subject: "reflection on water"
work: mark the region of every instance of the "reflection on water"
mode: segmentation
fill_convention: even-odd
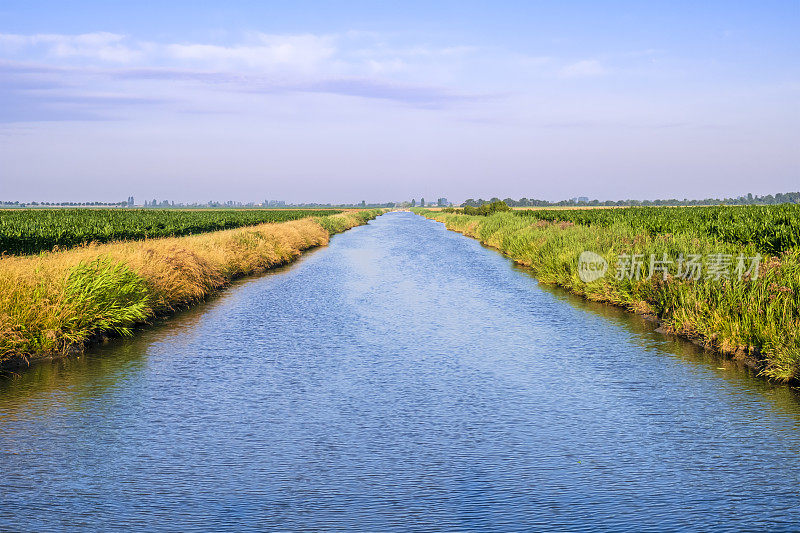
[[[80,358],[42,364],[0,383],[0,529],[36,530],[117,528],[180,529],[516,529],[571,529],[590,526],[612,530],[679,529],[792,529],[798,517],[800,406],[793,390],[754,379],[748,371],[685,342],[660,335],[644,319],[543,286],[500,255],[435,223],[407,213],[392,213],[337,237],[327,246],[281,272],[242,282],[216,299],[128,339],[116,339]]]
[[[656,332],[657,324],[641,316],[633,314],[617,307],[586,300],[555,286],[540,284],[538,288],[551,294],[556,298],[578,309],[601,316],[612,323],[631,332],[630,340],[645,350],[655,350],[660,354],[679,358],[687,364],[695,366],[698,372],[732,382],[743,388],[758,391],[791,416],[800,414],[800,392],[797,388],[758,379],[758,372],[741,362],[728,358],[673,335],[666,335]],[[515,269],[529,275],[529,270],[514,264]]]

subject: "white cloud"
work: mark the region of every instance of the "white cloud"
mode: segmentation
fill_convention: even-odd
[[[129,36],[107,32],[95,32],[75,35],[59,34],[0,34],[0,58],[28,61],[48,61],[59,59],[59,66],[70,66],[69,60],[73,58],[75,65],[85,66],[95,60],[99,68],[105,63],[115,63],[142,67],[201,68],[225,71],[254,70],[265,72],[275,69],[284,72],[295,70],[301,73],[315,72],[351,76],[399,73],[408,75],[416,71],[425,77],[433,72],[451,69],[479,53],[481,49],[470,46],[397,46],[374,33],[364,32],[349,32],[334,34],[291,34],[277,35],[254,32],[244,34],[242,41],[229,44],[209,42],[156,42],[133,39]]]
[[[0,34],[0,51],[7,55],[46,60],[50,58],[67,59],[72,58],[114,63],[146,65],[164,63],[174,66],[189,63],[206,67],[223,69],[287,67],[306,71],[330,59],[337,54],[336,36],[303,34],[299,35],[271,35],[258,33],[249,35],[246,43],[228,46],[200,43],[159,43],[134,40],[124,35],[105,32],[97,32],[77,35],[49,34],[20,35],[16,34]]]
[[[283,36],[262,34],[255,34],[254,42],[242,45],[224,46],[205,44],[169,44],[162,47],[164,56],[181,61],[193,61],[216,67],[238,68],[243,66],[250,68],[291,67],[306,71],[334,57],[337,52],[334,36],[300,35],[287,35]]]
[[[59,58],[68,58],[72,57],[94,59],[107,62],[122,63],[129,63],[143,58],[144,54],[140,47],[126,43],[126,36],[107,32],[95,32],[75,35],[49,34],[20,35],[16,34],[0,34],[0,47],[4,50],[10,52],[21,52],[27,49],[42,50],[45,56]]]
[[[568,78],[573,78],[592,77],[602,75],[607,72],[603,65],[598,60],[583,60],[567,65],[560,69],[559,74],[561,77]]]
[[[366,64],[372,73],[382,75],[380,74],[395,73],[408,69],[408,64],[403,60],[395,58],[393,59],[381,61],[372,59],[367,60]]]

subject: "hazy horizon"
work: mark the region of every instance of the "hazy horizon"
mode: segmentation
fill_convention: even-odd
[[[141,7],[96,1],[74,3],[6,1],[0,9],[0,200],[117,202],[129,197],[199,203],[215,200],[339,203],[447,199],[525,197],[555,201],[581,196],[600,200],[734,197],[796,191],[800,182],[800,73],[798,65],[800,8],[798,2],[730,3],[556,3],[408,2],[394,7],[357,2],[285,4],[237,1],[214,7],[183,1]]]
[[[289,202],[279,198],[263,199],[213,198],[208,200],[186,201],[168,198],[134,197],[134,206],[158,207],[164,200],[176,206],[197,206],[204,207],[212,204],[222,204],[218,207],[225,207],[226,203],[233,202],[235,207],[243,206],[268,207],[274,207],[278,208],[307,205],[312,206],[317,205],[322,206],[329,205],[333,207],[344,206],[357,206],[362,201],[333,202],[327,201],[303,201]],[[714,197],[696,198],[596,198],[588,197],[588,200],[579,200],[582,196],[554,199],[527,197],[510,198],[516,202],[524,198],[531,200],[546,200],[554,204],[561,202],[598,202],[602,204],[606,202],[646,202],[676,200],[680,202],[689,201],[716,200],[721,201],[726,199],[735,200],[747,197],[749,193],[736,196],[719,195]],[[404,204],[415,202],[419,206],[424,199],[425,205],[432,205],[437,204],[439,198],[443,198],[453,205],[460,205],[469,200],[489,202],[495,200],[507,200],[511,197],[473,197],[454,199],[447,196],[431,196],[426,199],[423,195],[404,199],[373,200],[363,200],[368,205]],[[127,198],[118,200],[98,200],[90,198],[75,200],[63,200],[64,205],[71,204],[86,204],[99,203],[105,205],[124,203]],[[60,205],[58,201],[40,201],[34,198],[25,200],[0,198],[0,203],[16,201],[29,206],[33,204],[40,205]],[[797,195],[799,191],[780,191],[763,195],[751,195],[756,199],[783,194]],[[285,205],[266,206],[266,202],[276,201]],[[795,203],[794,199],[783,202]]]

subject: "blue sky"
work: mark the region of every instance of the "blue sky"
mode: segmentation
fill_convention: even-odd
[[[531,197],[555,200],[581,195],[599,199],[730,196],[800,190],[800,2],[405,2],[392,5],[381,2],[4,2],[0,3],[0,199],[59,201],[165,198],[180,201],[283,199],[298,202],[394,201],[412,198]]]

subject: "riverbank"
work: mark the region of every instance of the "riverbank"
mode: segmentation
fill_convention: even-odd
[[[662,331],[689,339],[705,347],[753,365],[764,377],[785,382],[796,382],[800,376],[800,250],[788,250],[778,257],[764,257],[760,263],[757,279],[681,279],[668,275],[665,279],[659,275],[637,279],[615,276],[613,272],[589,283],[582,281],[578,269],[578,258],[584,250],[598,254],[612,268],[623,254],[662,258],[665,253],[671,258],[679,253],[696,254],[705,257],[720,254],[736,257],[740,254],[755,256],[755,248],[687,235],[675,234],[652,235],[646,231],[624,226],[591,227],[564,222],[535,221],[506,212],[483,217],[415,209],[415,213],[443,223],[449,229],[477,239],[507,255],[517,263],[528,267],[541,282],[560,286],[590,300],[613,304],[643,315],[650,315],[660,322]]]
[[[81,352],[87,345],[108,335],[131,335],[131,327],[191,306],[223,288],[236,278],[260,273],[291,262],[299,257],[304,250],[327,244],[331,235],[367,223],[385,210],[359,210],[286,222],[265,224],[192,236],[93,245],[30,256],[0,256],[0,369],[23,365],[40,358],[52,358]]]

